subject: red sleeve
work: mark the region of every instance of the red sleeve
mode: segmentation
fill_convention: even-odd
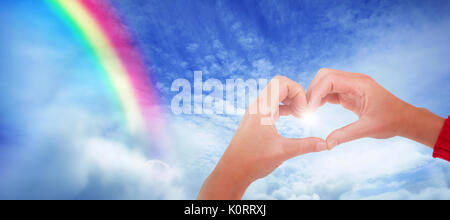
[[[449,116],[445,123],[434,148],[433,157],[436,158],[440,158],[446,160],[450,162],[450,116]]]

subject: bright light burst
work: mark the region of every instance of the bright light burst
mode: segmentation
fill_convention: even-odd
[[[319,124],[318,123],[319,120],[316,112],[314,111],[308,110],[304,110],[306,111],[303,111],[301,119],[300,119],[303,125],[309,127],[314,127]]]

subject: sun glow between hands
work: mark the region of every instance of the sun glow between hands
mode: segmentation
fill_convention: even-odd
[[[309,127],[313,127],[317,125],[319,120],[318,119],[317,113],[313,111],[307,110],[306,110],[302,113],[302,117],[300,119],[301,121],[304,125]]]

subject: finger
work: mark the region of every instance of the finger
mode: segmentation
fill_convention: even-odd
[[[334,94],[330,94],[326,96],[326,97],[322,99],[321,105],[319,107],[324,105],[326,103],[336,104],[340,104],[340,102],[339,95],[335,93]]]
[[[308,90],[318,84],[322,79],[328,75],[333,74],[338,74],[343,75],[348,74],[350,73],[338,70],[326,68],[321,68],[316,74],[316,75],[310,84],[308,88]],[[310,93],[309,93],[306,94],[308,100],[309,99]]]
[[[275,121],[278,121],[279,118],[283,116],[289,116],[294,114],[290,107],[291,106],[285,105],[281,105],[280,104],[279,109],[277,114],[275,114]]]
[[[280,105],[279,108],[279,115],[282,116],[288,116],[293,114],[292,110],[291,110],[290,106],[286,105]]]
[[[321,68],[316,74],[314,78],[308,87],[308,91],[307,91],[306,95],[308,102],[310,99],[312,87],[313,89],[323,77],[333,71],[332,69],[325,68]]]
[[[301,117],[301,116],[305,109],[307,105],[306,93],[303,87],[297,83],[291,80],[286,78],[288,80],[286,83],[286,88],[282,88],[287,90],[287,96],[283,99],[284,95],[282,94],[281,93],[280,100],[281,102],[290,109],[290,115],[294,115],[296,117]]]
[[[351,92],[354,85],[351,84],[352,75],[345,74],[341,71],[337,71],[331,70],[324,74],[320,78],[317,82],[308,89],[307,97],[309,97],[308,102],[308,106],[313,110],[315,110],[323,104],[324,104],[324,98],[331,94],[335,93],[337,94],[342,93],[346,93]]]
[[[367,127],[364,123],[360,121],[356,121],[356,122],[334,131],[328,136],[326,141],[327,143],[328,149],[330,150],[341,144],[351,141],[366,137],[368,136],[368,133],[366,127]]]
[[[261,93],[258,99],[260,110],[262,114],[273,113],[277,111],[280,107],[280,103],[282,102],[290,108],[291,112],[289,113],[295,116],[299,116],[307,104],[307,101],[305,95],[305,91],[302,86],[291,80],[286,77],[280,76],[276,76]],[[287,110],[287,107],[282,109]]]
[[[295,138],[283,138],[282,141],[282,145],[284,152],[284,156],[285,160],[287,160],[295,157],[301,155],[314,152],[320,152],[326,150],[327,148],[326,142],[322,139],[318,138],[303,138],[299,139]]]

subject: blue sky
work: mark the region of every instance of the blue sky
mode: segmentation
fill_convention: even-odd
[[[42,1],[23,0],[18,1],[0,1],[0,112],[2,116],[0,120],[0,198],[115,199],[194,199],[206,175],[211,172],[230,140],[240,120],[241,115],[173,115],[169,105],[175,93],[170,91],[171,82],[180,78],[192,79],[194,71],[203,71],[204,78],[231,79],[270,78],[277,74],[286,75],[306,88],[319,68],[326,67],[368,74],[396,95],[412,104],[427,108],[445,118],[450,113],[450,73],[450,40],[450,1],[211,1],[147,1],[110,1],[130,32],[148,67],[152,82],[161,95],[161,105],[166,111],[171,142],[167,150],[170,156],[163,161],[157,161],[137,150],[144,147],[132,142],[123,131],[120,114],[114,106],[111,96],[86,49],[63,22]],[[450,170],[446,162],[431,158],[431,149],[401,138],[394,138],[389,140],[364,139],[343,145],[330,152],[308,155],[288,161],[270,176],[254,183],[243,198],[250,199],[450,199]],[[283,118],[277,125],[279,132],[288,137],[325,136],[333,130],[356,119],[354,115],[337,106],[327,105],[318,111],[319,123],[312,126],[292,118]]]

